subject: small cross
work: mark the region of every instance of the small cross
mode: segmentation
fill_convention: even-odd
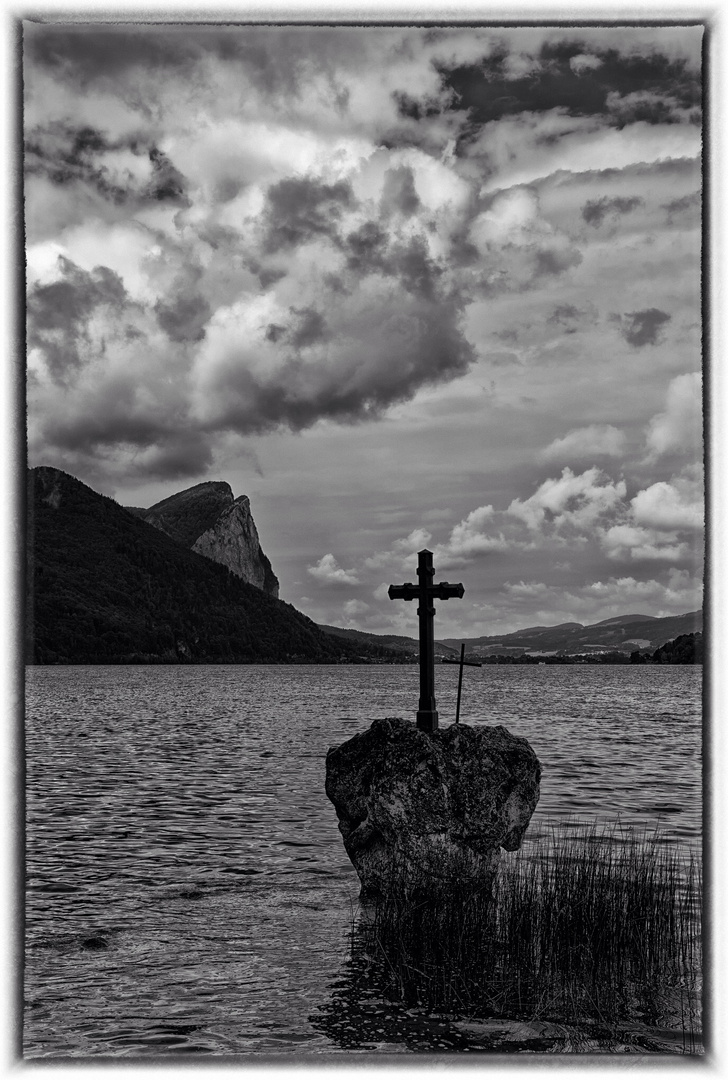
[[[434,584],[433,553],[426,549],[419,552],[417,572],[419,584],[406,583],[400,586],[390,585],[388,591],[390,599],[418,600],[420,679],[420,696],[416,722],[419,729],[429,733],[438,728],[438,715],[434,693],[434,620],[435,610],[432,599],[462,598],[464,594],[464,585],[445,582]]]

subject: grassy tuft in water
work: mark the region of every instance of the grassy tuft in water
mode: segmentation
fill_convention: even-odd
[[[384,899],[360,921],[361,946],[380,970],[382,990],[388,998],[432,1012],[484,1018],[503,1017],[592,1025],[615,1032],[633,1028],[669,1028],[683,1032],[683,1051],[695,1052],[700,1030],[701,945],[700,936],[701,878],[698,860],[665,844],[658,833],[636,833],[602,825],[580,826],[571,823],[551,828],[545,840],[504,856],[491,891],[474,892],[452,888],[446,896],[421,901]]]

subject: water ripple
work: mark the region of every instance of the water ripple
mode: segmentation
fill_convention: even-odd
[[[65,1057],[251,1053],[308,1054],[336,1048],[308,1022],[341,972],[358,886],[323,788],[326,749],[365,728],[375,716],[413,716],[419,690],[416,667],[182,667],[29,668],[27,690],[27,928],[25,1055]],[[676,667],[545,667],[486,667],[466,673],[461,717],[468,723],[502,724],[530,740],[543,765],[542,798],[530,829],[534,837],[547,819],[598,816],[639,828],[663,827],[668,841],[699,845],[701,760],[700,669]],[[437,671],[441,724],[454,715],[457,675]]]

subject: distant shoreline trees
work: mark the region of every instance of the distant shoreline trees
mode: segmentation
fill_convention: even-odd
[[[703,636],[700,632],[685,635],[681,635],[659,647],[651,654],[642,652],[638,650],[630,654],[630,663],[635,664],[703,664],[704,648]]]
[[[549,654],[523,653],[519,655],[507,654],[494,654],[476,657],[481,664],[562,665],[587,664],[591,665],[636,664],[674,664],[687,665],[702,664],[704,655],[703,636],[700,632],[682,635],[652,651],[635,650],[630,654],[617,650],[596,652],[589,654]]]

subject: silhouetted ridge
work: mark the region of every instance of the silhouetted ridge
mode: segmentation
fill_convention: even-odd
[[[236,577],[228,569],[200,555],[66,473],[53,468],[39,467],[28,472],[28,548],[26,654],[28,663],[131,663],[330,662],[364,653],[386,655],[385,649],[370,649],[328,636],[303,614]]]

